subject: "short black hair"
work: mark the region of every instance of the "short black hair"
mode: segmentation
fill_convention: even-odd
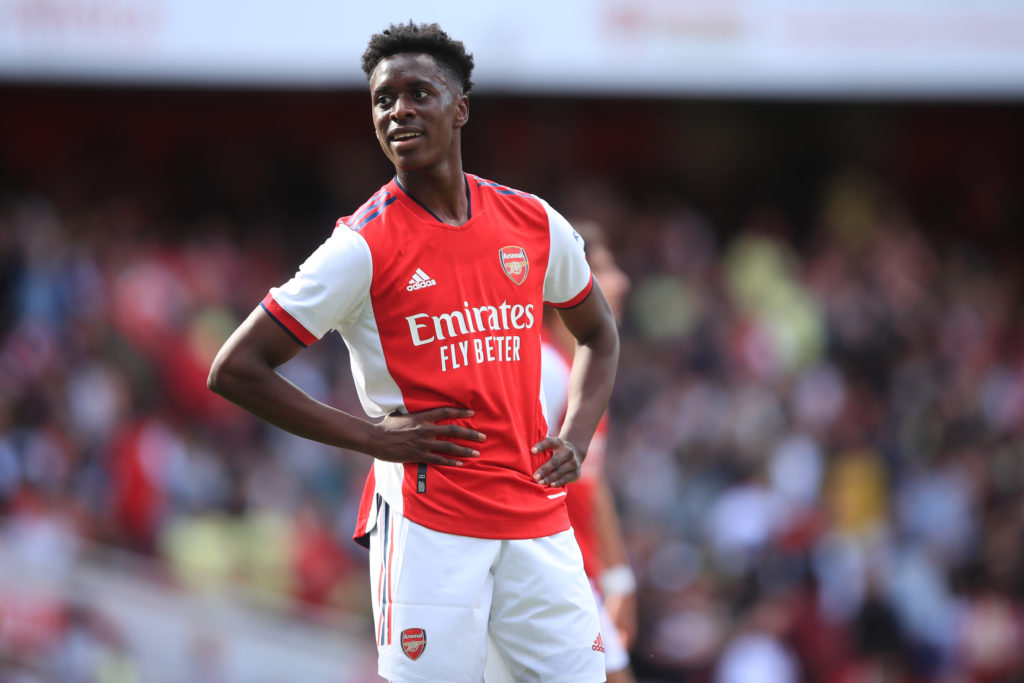
[[[361,60],[361,66],[368,80],[381,60],[402,53],[423,53],[432,56],[444,70],[454,77],[454,82],[459,84],[463,94],[469,94],[473,86],[471,75],[474,65],[473,54],[468,54],[462,41],[453,40],[437,23],[414,24],[411,20],[405,24],[391,24],[387,29],[371,37]]]

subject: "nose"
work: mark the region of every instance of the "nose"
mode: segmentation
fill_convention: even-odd
[[[404,94],[397,97],[391,114],[392,118],[396,120],[405,119],[411,117],[414,112],[412,105],[412,98],[409,96]]]

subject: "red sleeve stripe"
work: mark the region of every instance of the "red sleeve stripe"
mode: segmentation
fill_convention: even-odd
[[[587,284],[581,292],[571,299],[565,302],[558,303],[550,302],[544,302],[553,307],[560,309],[566,309],[574,307],[583,302],[589,295],[593,288],[593,275],[591,275]]]
[[[295,319],[273,299],[272,295],[268,293],[261,302],[261,305],[267,314],[303,346],[308,347],[318,339],[311,333],[300,323]]]

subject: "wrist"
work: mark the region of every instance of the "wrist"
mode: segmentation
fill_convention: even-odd
[[[381,453],[381,447],[384,442],[385,433],[381,422],[376,422],[360,419],[359,423],[354,431],[353,444],[348,449],[363,453],[376,459]]]
[[[631,568],[628,564],[621,564],[606,569],[601,573],[599,581],[602,593],[606,596],[618,596],[631,594],[635,592],[637,587],[635,575]]]
[[[559,438],[575,453],[581,462],[586,458],[590,443],[589,439],[578,438],[577,436],[571,433],[559,434]]]

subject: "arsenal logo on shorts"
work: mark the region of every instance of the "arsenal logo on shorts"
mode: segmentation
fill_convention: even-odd
[[[502,267],[506,274],[515,284],[520,285],[524,282],[527,276],[529,268],[529,264],[524,247],[514,246],[505,246],[499,250],[499,255]]]
[[[426,634],[424,629],[420,628],[407,628],[401,632],[401,644],[403,651],[407,657],[414,661],[418,659],[424,651],[426,646]]]

